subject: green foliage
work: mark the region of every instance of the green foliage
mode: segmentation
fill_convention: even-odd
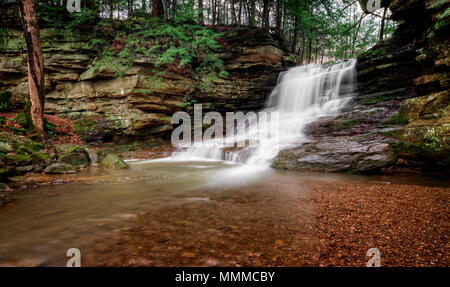
[[[50,6],[45,3],[38,1],[37,3],[37,7],[36,11],[38,19],[40,23],[40,26],[58,27],[63,27],[68,18],[68,13],[66,7],[60,6]]]
[[[83,8],[80,13],[69,13],[70,21],[66,26],[66,28],[82,28],[86,26],[93,26],[97,24],[98,20],[98,13],[92,10],[87,8]]]
[[[163,21],[159,19],[141,17],[148,15],[143,11],[134,13],[132,17],[121,23],[121,27],[114,26],[115,33],[109,41],[109,45],[101,51],[100,55],[93,65],[93,69],[107,68],[116,72],[116,76],[123,76],[136,59],[142,60],[152,64],[154,77],[153,81],[157,84],[158,80],[169,70],[190,75],[194,72],[200,75],[207,74],[216,77],[227,77],[228,73],[224,68],[224,64],[216,54],[221,47],[217,40],[223,35],[205,27],[197,22],[198,13],[189,6],[179,3],[177,10],[170,21]],[[98,24],[94,30],[104,34],[96,36],[91,41],[91,46],[100,48],[106,46],[105,36],[115,24],[103,21]]]
[[[391,116],[384,120],[384,124],[400,125],[404,125],[408,123],[408,119],[401,113],[399,112],[397,112],[391,115]]]
[[[12,105],[11,100],[12,96],[11,92],[7,91],[3,91],[5,92],[0,92],[0,111],[9,111],[12,109]]]

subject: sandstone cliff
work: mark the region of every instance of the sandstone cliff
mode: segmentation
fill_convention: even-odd
[[[156,79],[151,68],[152,63],[145,57],[135,56],[132,64],[122,75],[118,75],[108,66],[92,66],[93,62],[98,53],[89,46],[89,36],[75,31],[52,28],[44,28],[41,32],[43,46],[46,77],[46,100],[45,113],[73,119],[78,133],[85,141],[99,141],[141,139],[167,136],[173,128],[170,122],[172,114],[179,109],[193,109],[186,101],[187,96],[192,101],[203,104],[204,111],[211,110],[221,111],[254,110],[264,106],[265,99],[276,82],[278,73],[290,66],[295,65],[295,58],[288,53],[282,39],[264,30],[243,28],[227,30],[221,42],[225,43],[218,54],[230,76],[220,77],[207,84],[199,75],[187,75],[176,71],[168,71]],[[0,61],[0,92],[11,92],[13,105],[22,106],[28,95],[25,45],[21,31],[9,28],[1,30]]]

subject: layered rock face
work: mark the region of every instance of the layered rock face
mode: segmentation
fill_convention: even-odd
[[[399,162],[412,167],[422,166],[429,164],[438,168],[447,169],[450,164],[450,48],[450,2],[443,0],[397,0],[391,2],[389,7],[392,12],[392,18],[400,23],[393,37],[384,43],[373,48],[358,61],[358,71],[361,93],[366,95],[356,101],[366,100],[371,97],[374,85],[380,91],[387,92],[379,98],[380,102],[387,102],[391,100],[402,100],[397,117],[397,123],[402,125],[399,129],[388,135],[398,140],[392,146],[400,158]]]
[[[204,111],[213,110],[221,112],[255,110],[264,106],[265,99],[276,82],[278,73],[296,62],[283,46],[282,40],[266,31],[244,29],[226,32],[225,45],[218,55],[225,63],[229,76],[215,79],[206,85],[199,75],[186,75],[177,71],[168,71],[157,79],[152,72],[151,65],[146,58],[137,56],[133,60],[133,64],[119,77],[111,68],[91,65],[98,52],[90,49],[89,38],[73,31],[50,28],[41,30],[46,76],[46,98],[45,113],[73,119],[78,134],[86,141],[99,141],[141,139],[167,136],[172,129],[171,115],[178,110],[184,109],[189,111],[193,107],[186,104],[186,95],[193,101],[203,104]],[[13,105],[20,106],[25,102],[28,94],[26,52],[22,31],[11,29],[2,29],[0,52],[0,91],[11,91]]]
[[[436,169],[449,172],[450,162],[450,89],[449,85],[450,57],[450,2],[446,0],[396,0],[382,2],[392,10],[392,17],[399,25],[392,38],[377,45],[358,58],[356,69],[358,77],[357,95],[338,117],[321,119],[307,127],[306,133],[310,135],[310,141],[298,147],[281,152],[274,162],[275,167],[289,169],[340,172],[370,172],[393,167],[398,168],[406,167],[410,169]]]

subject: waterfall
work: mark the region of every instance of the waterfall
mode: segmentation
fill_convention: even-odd
[[[240,173],[245,169],[253,171],[270,168],[272,160],[277,154],[279,150],[285,149],[299,144],[307,139],[303,132],[304,126],[324,116],[336,115],[344,105],[350,100],[355,80],[355,61],[351,60],[327,67],[317,64],[313,64],[291,68],[287,71],[280,73],[277,85],[273,90],[268,100],[264,111],[271,112],[277,112],[278,117],[271,118],[271,127],[276,126],[276,130],[271,130],[271,136],[259,141],[258,147],[226,148],[222,140],[212,140],[194,143],[173,153],[171,160],[224,160],[230,162],[240,162],[244,164],[242,169],[234,172]],[[247,139],[258,135],[258,126],[254,121],[247,124],[248,131]],[[246,140],[239,137],[237,140]]]

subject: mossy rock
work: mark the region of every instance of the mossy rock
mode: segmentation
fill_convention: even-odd
[[[3,180],[8,180],[9,177],[11,177],[19,175],[21,173],[14,167],[9,167],[7,168],[0,168],[0,180],[5,181]]]
[[[81,153],[86,151],[81,147],[77,145],[71,144],[58,144],[54,146],[57,153],[60,154],[77,153]]]
[[[7,165],[22,166],[30,164],[34,161],[33,160],[31,156],[26,154],[19,154],[9,153],[4,156],[3,159]]]
[[[24,136],[23,136],[9,132],[0,132],[0,142],[2,142],[10,144],[13,148],[15,150],[20,146],[26,145],[28,144],[32,144],[33,142],[32,140]]]
[[[66,174],[75,173],[76,171],[75,167],[72,165],[67,163],[61,162],[55,162],[57,163],[53,163],[46,168],[45,171],[46,174]]]
[[[84,151],[82,152],[73,152],[65,154],[59,157],[59,161],[70,164],[76,166],[89,166],[89,160],[85,152]]]
[[[106,168],[112,168],[123,169],[128,168],[128,166],[123,160],[121,157],[115,154],[108,154],[102,162],[102,166]]]
[[[86,142],[94,142],[103,141],[112,135],[109,134],[114,128],[114,122],[110,120],[101,118],[93,117],[82,118],[74,121],[74,129],[75,133],[80,137],[80,139]]]
[[[13,151],[13,147],[9,143],[0,141],[0,153],[8,153]]]

